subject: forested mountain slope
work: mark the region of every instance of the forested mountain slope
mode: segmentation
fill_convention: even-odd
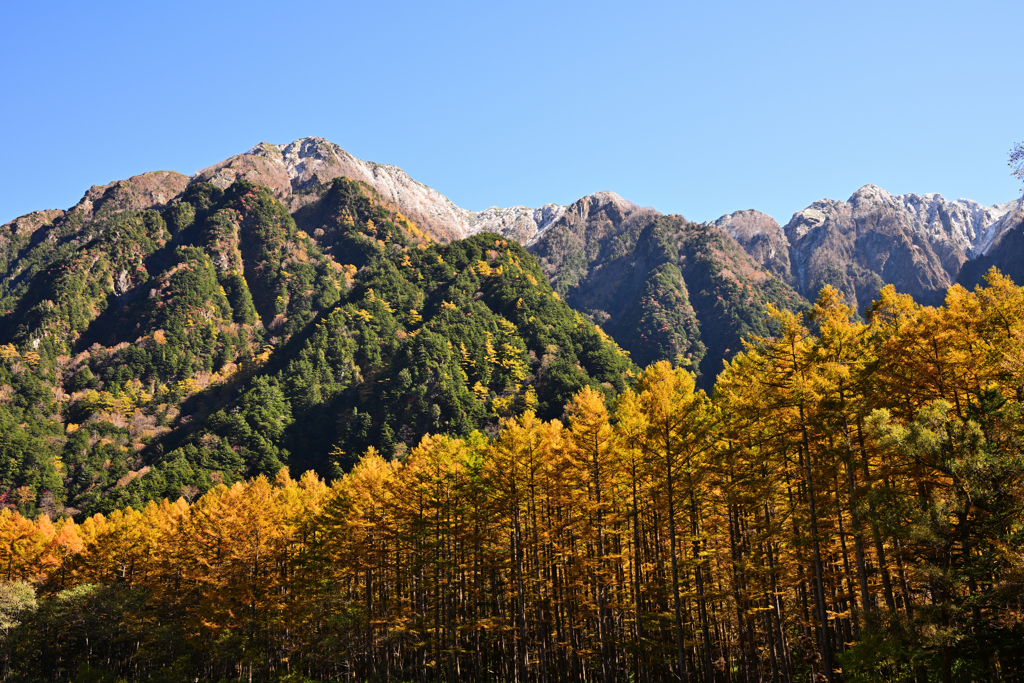
[[[467,433],[496,427],[498,418],[529,408],[554,418],[577,389],[588,385],[611,396],[624,387],[635,367],[607,336],[557,298],[531,257],[518,245],[491,233],[443,245],[384,203],[370,186],[340,177],[306,191],[296,221],[268,189],[240,180],[223,189],[170,174],[144,176],[92,192],[71,212],[31,215],[12,224],[0,297],[5,314],[0,319],[0,456],[4,494],[26,512],[77,513],[198,491],[260,473],[273,474],[285,464],[334,476],[371,444],[388,456],[401,454],[428,432]],[[162,192],[142,193],[158,179]]]
[[[635,206],[612,193],[596,193],[573,204],[527,247],[535,255],[557,291],[564,294],[567,302],[594,318],[643,366],[658,360],[683,358],[691,362],[701,386],[709,391],[724,362],[742,348],[742,339],[752,334],[766,335],[770,328],[768,304],[797,311],[807,305],[801,296],[749,256],[730,235],[717,226],[691,223],[681,216],[667,216]]]
[[[395,167],[357,160],[333,143],[317,138],[307,138],[285,145],[261,145],[200,172],[195,178],[223,186],[240,178],[268,185],[302,225],[311,190],[335,177],[346,176],[370,183],[382,198],[441,241],[466,236],[485,230],[497,232],[522,244],[541,260],[546,277],[569,304],[603,326],[641,365],[660,359],[688,358],[699,371],[701,387],[709,389],[723,362],[741,348],[740,340],[745,334],[766,332],[767,302],[796,310],[807,303],[760,261],[747,256],[726,231],[697,226],[678,216],[668,217],[635,205],[610,192],[597,192],[566,206],[550,204],[535,210],[521,206],[473,212],[458,207],[438,192],[420,184]]]

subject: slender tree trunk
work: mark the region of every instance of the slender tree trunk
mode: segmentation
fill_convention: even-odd
[[[857,504],[854,473],[851,462],[849,459],[846,464],[847,474],[847,484],[855,548],[855,559],[857,568],[858,584],[861,600],[861,604],[866,616],[870,617],[873,607],[868,584],[862,522],[857,509]]]
[[[897,609],[893,590],[891,577],[889,573],[884,545],[877,522],[877,513],[873,500],[868,496],[869,512],[869,524],[871,531],[881,578],[883,586],[883,593],[890,614],[895,614]],[[865,484],[870,485],[870,472],[868,456],[864,437],[862,421],[858,421],[858,438],[860,447],[862,468]]]
[[[512,558],[515,569],[515,576],[517,595],[517,636],[515,642],[515,669],[514,673],[516,683],[520,683],[526,680],[526,672],[528,665],[528,652],[526,640],[525,588],[523,574],[523,564],[521,540],[522,536],[521,524],[518,506],[517,504],[512,512],[514,526],[511,541]]]
[[[766,543],[771,583],[771,589],[773,598],[771,608],[773,620],[780,651],[780,662],[784,683],[790,683],[790,662],[788,645],[783,627],[784,619],[782,600],[779,589],[777,572],[771,538],[770,534]],[[764,509],[768,528],[771,529],[771,515],[767,502]]]
[[[635,464],[632,469],[633,541],[633,550],[632,559],[634,586],[634,601],[635,617],[633,665],[640,683],[647,683],[645,660],[640,655],[640,649],[644,639],[642,616],[642,598],[641,594],[642,578],[640,519],[638,499],[637,474]]]
[[[674,614],[679,673],[679,677],[682,683],[688,683],[688,678],[684,646],[679,581],[678,561],[677,557],[674,496],[674,486],[671,455],[666,454],[667,476],[667,484],[670,548],[670,559],[674,605]]]
[[[706,604],[702,565],[699,541],[698,512],[695,493],[691,490],[690,500],[691,508],[691,526],[695,576],[698,595],[698,606],[701,625],[704,655],[703,660],[703,666],[707,683],[713,683],[713,669],[711,661],[711,651],[710,636]]]
[[[812,474],[811,454],[803,407],[801,403],[799,407],[799,415],[802,438],[806,487],[811,525],[812,541],[814,557],[815,577],[815,591],[819,624],[820,642],[824,672],[829,683],[833,683],[834,677],[832,658],[831,638],[828,625],[823,576],[823,564],[821,556],[819,532]]]
[[[846,408],[846,398],[844,389],[840,386],[840,409],[843,427],[842,435],[847,475],[847,485],[849,500],[848,504],[852,520],[855,549],[855,560],[857,568],[861,607],[866,615],[870,614],[871,608],[866,572],[863,542],[863,534],[857,507],[855,484],[852,467],[853,457],[849,424]],[[855,613],[852,618],[855,638],[860,631]],[[846,549],[844,540],[844,562],[846,558]],[[839,492],[837,487],[837,497]]]

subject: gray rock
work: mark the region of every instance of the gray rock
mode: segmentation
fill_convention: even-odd
[[[1017,201],[987,206],[965,199],[947,201],[940,193],[895,195],[871,184],[859,188],[846,202],[823,199],[794,214],[783,229],[774,220],[755,211],[736,212],[714,222],[725,229],[756,260],[784,280],[794,285],[801,294],[812,300],[827,283],[843,292],[847,301],[861,311],[875,299],[881,287],[889,283],[923,303],[938,304],[967,262],[985,255],[1002,241],[1003,235],[1020,221],[1015,212]]]
[[[793,278],[789,255],[789,242],[783,229],[774,218],[755,210],[743,210],[718,218],[713,224],[723,229],[743,247],[745,251],[764,267],[789,284],[793,285]]]

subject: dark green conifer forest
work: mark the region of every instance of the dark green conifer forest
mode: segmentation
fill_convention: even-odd
[[[427,433],[495,432],[500,419],[532,408],[545,418],[558,417],[575,392],[588,385],[611,399],[636,375],[636,367],[608,336],[558,298],[523,247],[487,233],[440,245],[396,211],[386,208],[371,188],[342,178],[314,191],[298,216],[312,238],[265,188],[238,181],[226,190],[196,182],[164,210],[97,212],[87,222],[73,212],[46,242],[8,246],[10,274],[0,288],[4,400],[0,407],[7,456],[0,486],[23,514],[82,515],[198,492],[261,474],[272,476],[285,465],[331,478],[350,468],[370,445],[389,458],[402,456]]]

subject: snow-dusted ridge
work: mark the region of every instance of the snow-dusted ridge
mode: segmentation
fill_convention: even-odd
[[[516,239],[525,245],[532,244],[560,218],[564,215],[567,207],[555,204],[548,204],[536,209],[519,205],[507,208],[492,207],[480,212],[467,212],[470,234],[488,231],[497,233]]]
[[[526,245],[533,244],[553,225],[565,216],[570,207],[550,204],[537,208],[518,206],[473,211],[459,207],[442,193],[415,180],[397,166],[366,161],[356,158],[334,143],[318,137],[307,137],[282,145],[262,143],[242,154],[200,171],[193,178],[210,181],[225,187],[236,178],[244,178],[269,186],[293,209],[304,201],[298,193],[342,175],[369,184],[388,202],[441,239],[456,239],[486,231],[495,232]],[[821,200],[796,213],[783,230],[788,244],[828,222],[827,217],[843,207],[858,206],[857,214],[871,214],[875,205],[889,218],[894,218],[933,244],[942,244],[973,258],[986,254],[1016,220],[1009,220],[1018,213],[1020,201],[1012,201],[987,207],[967,198],[949,201],[938,193],[893,195],[875,185],[865,185],[854,193],[847,202]]]
[[[881,211],[876,220],[883,216],[905,221],[912,230],[926,238],[931,244],[946,243],[973,259],[985,253],[996,243],[1010,223],[1007,219],[1019,205],[1020,200],[986,206],[969,199],[946,200],[943,195],[937,193],[893,195],[882,188],[869,184],[860,188],[845,202],[821,200],[796,213],[786,227],[787,235],[801,236],[824,220],[829,208],[845,205],[852,206],[858,216],[875,215],[868,207],[877,207]]]
[[[334,143],[318,137],[306,137],[284,145],[261,143],[242,154],[198,172],[193,179],[207,181],[225,187],[239,177],[271,187],[292,210],[303,203],[302,192],[341,176],[368,183],[387,201],[437,237],[455,240],[488,230],[528,245],[564,214],[566,207],[550,204],[536,209],[520,206],[505,208],[492,207],[478,212],[461,208],[440,192],[415,180],[397,166],[366,161],[356,158]]]
[[[974,258],[988,252],[1006,226],[1004,218],[1016,208],[1019,200],[986,206],[972,200],[960,198],[954,201],[948,201],[939,193],[893,195],[894,200],[901,202],[916,220],[920,231],[931,240],[949,239],[969,257]]]

